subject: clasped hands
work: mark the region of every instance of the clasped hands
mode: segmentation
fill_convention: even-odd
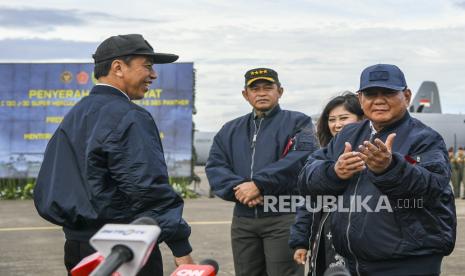
[[[346,142],[344,152],[339,157],[334,167],[336,173],[339,178],[345,180],[350,178],[355,174],[367,168],[376,174],[380,174],[386,171],[392,161],[392,145],[396,134],[392,133],[387,138],[384,144],[379,138],[375,139],[372,143],[368,141],[364,141],[358,148],[359,151],[353,151],[350,143]]]
[[[253,181],[250,181],[239,184],[234,189],[236,199],[243,204],[246,205],[250,207],[255,207],[255,206],[263,203],[263,197],[260,192],[256,185]]]

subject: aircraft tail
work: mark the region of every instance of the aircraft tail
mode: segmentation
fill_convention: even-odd
[[[410,112],[415,113],[442,113],[440,101],[438,88],[435,82],[431,81],[424,81],[421,85],[417,93],[414,98],[410,107]]]

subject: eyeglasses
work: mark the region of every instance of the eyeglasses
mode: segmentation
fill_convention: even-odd
[[[398,93],[402,92],[405,90],[401,91],[384,88],[368,88],[368,89],[360,91],[358,92],[360,93],[365,97],[368,99],[373,99],[381,96],[389,98],[398,95]]]

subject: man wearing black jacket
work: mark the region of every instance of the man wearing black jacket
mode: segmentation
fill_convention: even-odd
[[[443,139],[437,132],[410,116],[407,110],[411,99],[411,92],[408,88],[404,75],[397,66],[386,64],[377,64],[367,68],[362,72],[358,97],[367,120],[346,126],[326,147],[312,154],[299,176],[299,187],[302,194],[314,196],[337,196],[344,208],[334,211],[331,222],[333,241],[336,251],[347,259],[353,275],[387,276],[392,275],[404,276],[411,275],[439,275],[443,256],[450,254],[454,248],[456,233],[456,219],[454,197],[449,183],[451,172],[446,148]]]
[[[171,248],[177,264],[192,263],[190,255],[192,249],[189,243],[190,227],[182,218],[183,201],[170,186],[161,141],[157,127],[150,113],[130,100],[143,98],[153,80],[158,77],[152,66],[156,63],[171,63],[178,59],[176,55],[155,53],[152,47],[140,34],[112,36],[101,43],[93,56],[95,63],[94,73],[99,82],[90,93],[72,108],[54,134],[47,147],[34,192],[34,201],[39,214],[50,222],[62,226],[65,234],[65,266],[69,272],[81,259],[94,252],[89,243],[90,237],[106,223],[128,223],[139,217],[146,216],[153,217],[159,224],[162,230],[159,241],[163,241]],[[147,263],[137,275],[163,275],[162,259],[157,245]]]
[[[248,71],[245,75],[245,87],[242,93],[244,98],[253,108],[252,112],[229,122],[224,125],[215,137],[206,166],[206,171],[210,186],[216,195],[226,200],[236,202],[231,229],[233,255],[236,275],[240,276],[279,275],[303,275],[303,267],[294,263],[292,253],[286,244],[289,237],[289,228],[294,219],[294,214],[287,212],[267,212],[262,205],[264,195],[276,197],[296,194],[297,175],[309,154],[318,146],[313,133],[313,125],[310,117],[298,112],[282,110],[278,103],[283,91],[276,72],[268,68],[257,68]]]

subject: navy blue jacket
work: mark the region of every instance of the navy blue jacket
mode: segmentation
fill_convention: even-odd
[[[102,226],[107,223],[128,223],[141,216],[149,216],[157,220],[162,230],[159,241],[165,241],[175,256],[185,256],[192,250],[188,240],[190,228],[182,218],[183,202],[182,198],[176,194],[168,182],[168,176],[162,146],[157,127],[150,113],[132,102],[121,92],[111,86],[97,85],[92,90],[89,96],[85,97],[70,110],[48,143],[34,192],[34,201],[39,214],[48,221],[63,227],[67,239],[86,241]]]
[[[214,139],[206,166],[206,173],[211,187],[216,195],[226,200],[236,202],[234,215],[241,217],[259,217],[279,215],[281,213],[263,212],[263,206],[251,208],[238,202],[235,197],[233,187],[247,181],[254,181],[263,196],[268,195],[289,195],[297,193],[296,185],[298,174],[308,156],[317,148],[317,144],[313,129],[311,118],[302,113],[284,110],[277,105],[264,119],[255,119],[255,125],[253,112],[226,123],[217,134]],[[292,146],[286,155],[285,148],[292,140]],[[253,142],[254,133],[257,133],[256,142]],[[252,166],[252,154],[254,157]]]
[[[386,196],[393,212],[383,209],[378,212],[369,212],[363,207],[360,212],[337,212],[333,213],[331,222],[334,246],[339,253],[349,259],[349,264],[358,269],[361,274],[376,275],[390,275],[374,273],[378,271],[387,271],[397,265],[402,271],[391,270],[391,275],[397,275],[413,267],[416,273],[428,272],[434,273],[443,256],[451,253],[454,247],[456,234],[456,219],[454,198],[449,182],[451,172],[446,148],[442,138],[439,134],[411,116],[407,112],[403,118],[380,131],[376,136],[384,142],[390,133],[396,133],[393,148],[393,160],[387,171],[379,176],[366,169],[347,180],[340,180],[335,173],[334,168],[335,163],[344,150],[344,142],[349,142],[354,149],[370,138],[371,130],[368,120],[358,123],[345,126],[326,147],[314,153],[308,160],[299,177],[299,187],[302,195],[343,195],[344,207],[350,206],[350,196],[372,197],[368,203],[372,210],[376,209],[380,196]],[[411,207],[414,203],[423,205],[417,208]]]
[[[307,211],[304,206],[298,208],[296,213],[295,222],[291,227],[290,232],[289,243],[289,247],[293,249],[310,249],[310,244],[313,240],[315,235],[318,230],[317,228],[320,220],[321,214],[320,212],[311,212]]]

